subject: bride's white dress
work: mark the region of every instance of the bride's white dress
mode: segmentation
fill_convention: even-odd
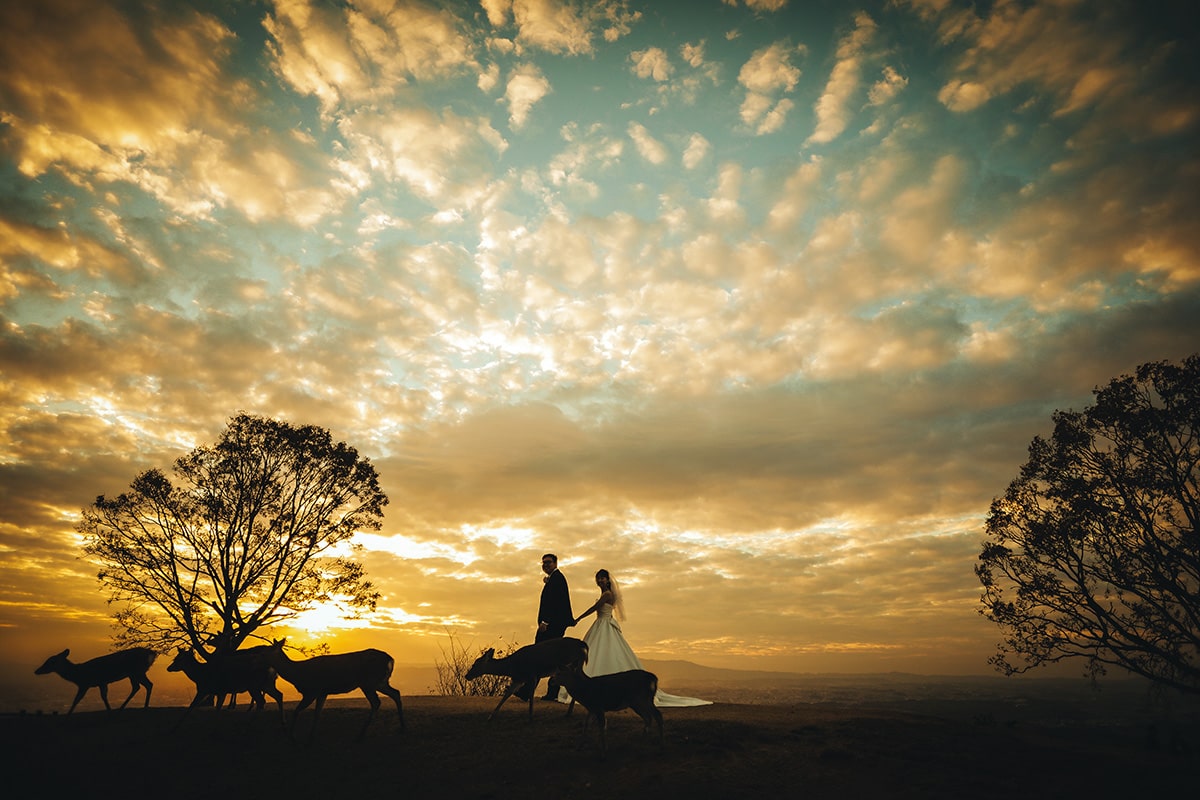
[[[582,639],[588,644],[588,659],[583,671],[587,675],[592,677],[645,668],[626,641],[619,625],[613,614],[613,604],[603,604],[597,610],[597,618]],[[709,705],[711,701],[665,693],[660,688],[655,697],[655,705],[659,707],[679,707]],[[570,697],[565,688],[560,688],[559,702],[570,702]]]

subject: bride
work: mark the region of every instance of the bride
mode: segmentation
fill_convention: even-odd
[[[644,668],[642,664],[625,639],[617,620],[624,620],[624,605],[619,587],[607,570],[601,569],[596,573],[595,581],[601,592],[599,600],[575,619],[575,625],[594,611],[598,617],[583,637],[588,646],[588,658],[583,672],[591,677]],[[661,707],[676,707],[710,705],[711,701],[668,694],[659,690],[655,697],[655,705]],[[569,702],[570,698],[565,688],[560,688],[559,702]]]

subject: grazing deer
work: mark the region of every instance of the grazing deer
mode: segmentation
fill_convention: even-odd
[[[250,708],[262,709],[265,705],[264,694],[273,698],[279,707],[281,725],[284,720],[283,696],[276,686],[276,672],[271,663],[273,650],[272,646],[260,646],[215,657],[207,662],[199,662],[191,649],[180,648],[171,664],[167,668],[168,672],[182,672],[196,685],[196,694],[176,727],[182,724],[192,709],[212,697],[216,697],[216,708],[221,709],[225,695],[231,695],[231,707],[238,692],[248,692],[251,697]]]
[[[513,679],[487,720],[492,719],[510,696],[527,684],[534,684],[542,678],[552,676],[558,670],[577,666],[581,669],[587,659],[588,645],[581,640],[568,637],[546,640],[522,647],[507,656],[498,659],[494,657],[494,648],[490,648],[479,656],[466,673],[465,678],[471,680],[486,674],[508,676]],[[529,719],[533,719],[533,690],[530,686]],[[568,710],[568,714],[573,708],[573,701]]]
[[[107,695],[108,684],[125,679],[131,681],[131,692],[119,708],[124,708],[140,688],[144,686],[146,695],[144,707],[148,707],[153,686],[146,673],[158,655],[153,650],[138,647],[115,652],[80,663],[73,663],[68,659],[69,648],[48,658],[34,673],[40,675],[55,673],[75,684],[78,690],[68,712],[70,714],[91,687],[97,687],[106,709],[111,711]]]
[[[260,710],[265,707],[264,695],[275,699],[282,715],[282,692],[276,688],[277,673],[272,665],[273,649],[272,645],[263,645],[214,655],[207,662],[215,666],[220,686],[215,694],[217,708],[221,707],[225,695],[229,695],[231,708],[236,706],[237,693],[246,692],[251,696],[251,707]]]
[[[370,711],[357,737],[361,740],[381,704],[377,693],[381,692],[394,700],[397,709],[400,731],[405,728],[400,692],[388,684],[394,667],[394,659],[387,653],[374,648],[350,653],[317,656],[299,661],[291,660],[283,651],[285,640],[275,640],[271,648],[271,662],[280,677],[292,684],[302,695],[294,713],[289,730],[292,739],[300,712],[315,701],[314,717],[309,741],[314,737],[320,712],[328,696],[361,690],[370,704]]]
[[[580,666],[559,671],[557,678],[574,699],[587,709],[589,715],[584,720],[581,744],[586,740],[588,722],[594,718],[598,723],[602,757],[606,754],[606,712],[630,708],[641,717],[645,726],[645,733],[649,733],[652,720],[657,723],[660,745],[663,738],[663,716],[654,703],[658,682],[657,676],[645,670],[632,670],[595,677],[588,677]]]

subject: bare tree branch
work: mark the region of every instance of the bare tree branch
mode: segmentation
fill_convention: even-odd
[[[100,564],[99,580],[108,588],[111,602],[125,605],[115,616],[122,642],[147,645],[164,651],[177,646],[233,650],[260,628],[288,618],[333,595],[352,608],[373,610],[379,596],[357,561],[337,555],[359,530],[378,530],[387,498],[380,489],[375,468],[343,442],[334,443],[326,430],[313,426],[299,426],[241,414],[233,418],[216,444],[199,447],[175,462],[178,485],[157,469],[136,476],[127,492],[113,498],[99,497],[84,512],[78,528],[85,538],[84,552]]]
[[[976,573],[983,586],[982,613],[1001,627],[1005,637],[991,663],[1009,675],[1077,656],[1086,660],[1093,675],[1113,665],[1182,691],[1200,693],[1200,539],[1196,534],[1200,489],[1200,355],[1192,355],[1179,365],[1159,361],[1140,366],[1135,376],[1123,376],[1096,390],[1096,403],[1082,412],[1056,411],[1051,439],[1036,437],[1029,447],[1029,459],[1002,497],[992,502]]]

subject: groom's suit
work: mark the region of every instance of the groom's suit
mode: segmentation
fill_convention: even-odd
[[[545,578],[540,598],[538,614],[538,628],[534,642],[539,642],[563,637],[567,628],[574,625],[574,620],[567,581],[561,571],[556,569]],[[539,680],[518,689],[515,695],[526,701],[535,692]],[[546,698],[557,698],[559,684],[552,675],[547,684]],[[545,630],[540,629],[542,621],[548,625]]]
[[[561,638],[565,635],[566,629],[574,624],[574,620],[567,581],[561,571],[557,569],[546,578],[541,594],[538,615],[539,629],[541,621],[547,624],[547,630],[537,632],[535,642],[550,639]]]

